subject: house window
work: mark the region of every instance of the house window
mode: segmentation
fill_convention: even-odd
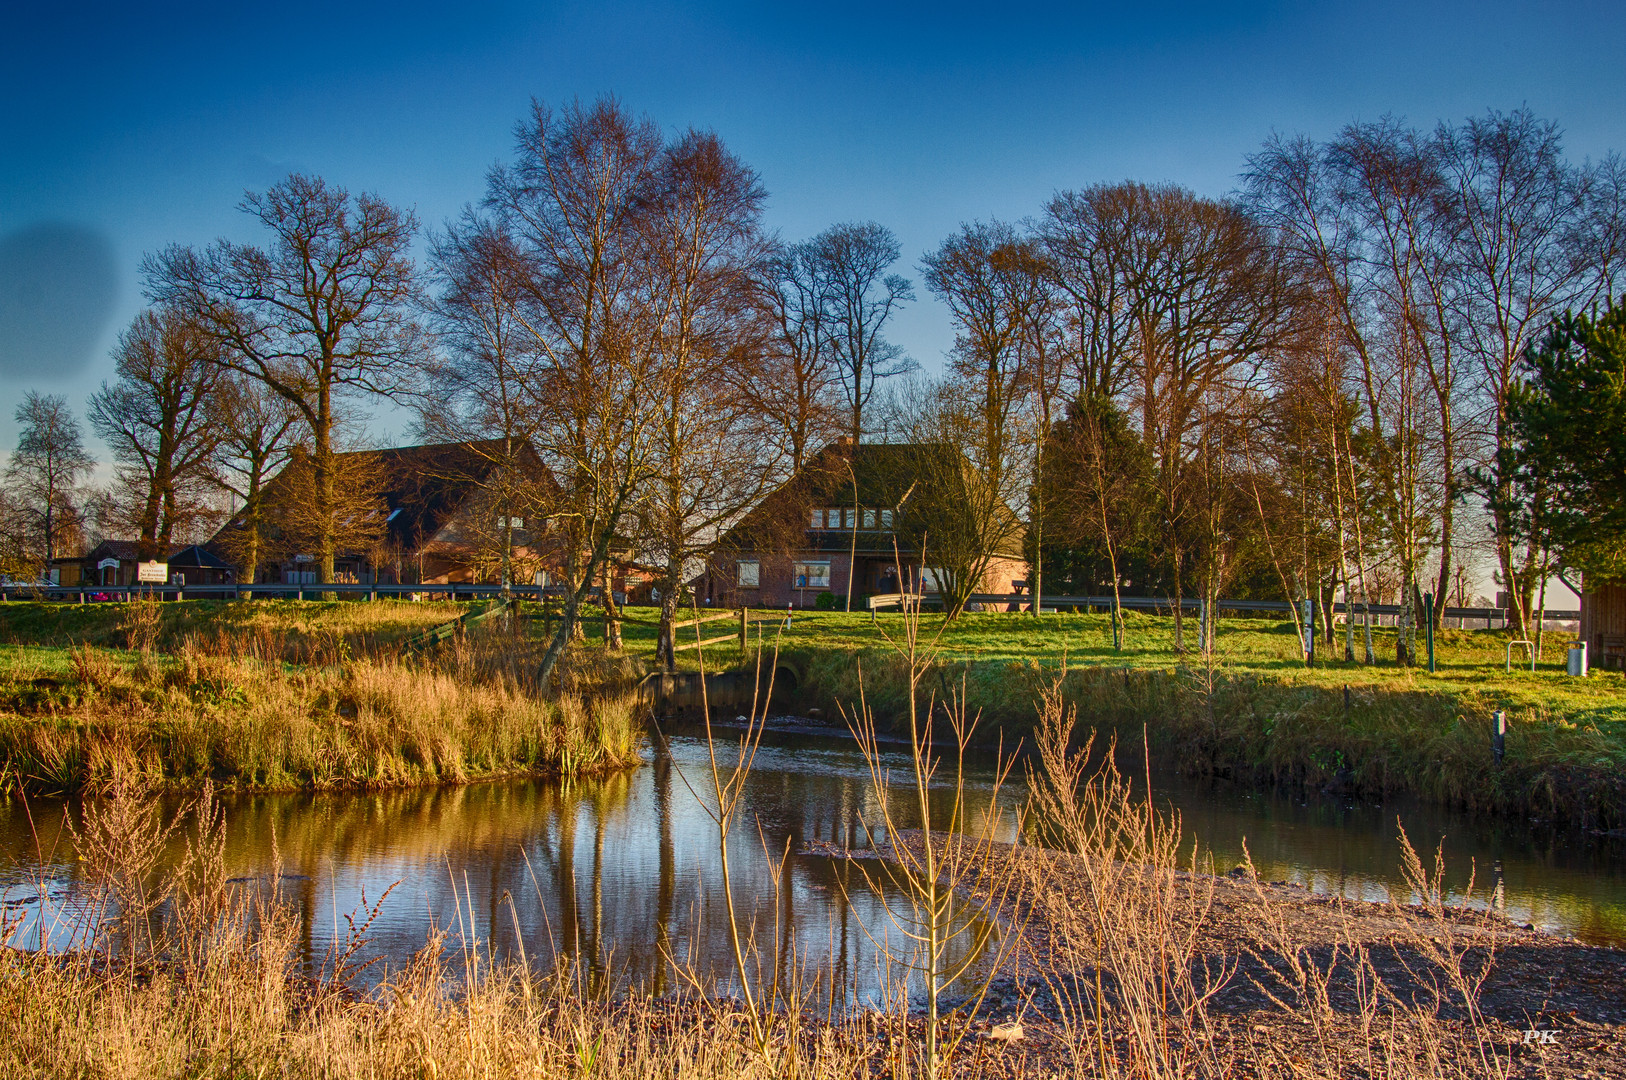
[[[850,508],[843,511],[844,517],[844,521],[842,527],[845,529],[853,529],[856,525],[856,511]]]
[[[877,520],[877,512],[872,509],[865,509],[863,512],[863,528],[868,529],[875,529]]]
[[[794,583],[796,588],[828,589],[830,585],[830,564],[827,560],[817,562],[795,562],[794,567]]]
[[[893,511],[889,509],[880,510],[880,521],[882,529],[891,529],[893,520]]]
[[[397,507],[391,511],[386,519],[386,523],[392,522],[400,515],[404,512],[404,507]]]
[[[760,586],[760,564],[758,560],[739,560],[736,565],[737,575],[737,585],[742,588],[756,588]]]
[[[820,529],[824,528],[825,518],[825,511],[822,509],[814,509],[812,513],[811,528],[816,529]]]
[[[505,529],[522,530],[524,527],[524,518],[517,516],[498,516],[498,529]]]

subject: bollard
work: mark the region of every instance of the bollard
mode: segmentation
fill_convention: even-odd
[[[1493,713],[1493,736],[1492,745],[1494,761],[1498,765],[1502,764],[1505,751],[1505,737],[1507,725],[1505,711],[1498,710]]]
[[[1423,597],[1425,617],[1425,627],[1427,658],[1427,669],[1431,674],[1436,672],[1435,650],[1434,643],[1434,599],[1432,593],[1425,593]]]
[[[1343,689],[1343,695],[1344,713],[1348,714],[1351,707],[1351,692],[1348,684],[1344,684]]]

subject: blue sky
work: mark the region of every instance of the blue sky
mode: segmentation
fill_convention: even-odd
[[[295,168],[414,207],[425,224],[437,225],[481,194],[485,170],[509,151],[512,128],[533,96],[552,102],[612,92],[669,128],[710,127],[760,172],[771,195],[769,226],[794,239],[841,220],[876,219],[899,233],[910,278],[919,257],[966,219],[1033,215],[1054,190],[1128,178],[1178,182],[1210,196],[1229,192],[1246,155],[1274,130],[1327,137],[1348,121],[1400,114],[1421,125],[1524,105],[1561,123],[1576,159],[1626,148],[1626,6],[1615,3],[1004,5],[491,4],[391,5],[50,5],[12,3],[0,20],[0,448],[15,442],[11,413],[26,388],[68,394],[77,406],[109,371],[112,339],[142,306],[136,269],[143,254],[167,243],[257,238],[236,202]],[[922,292],[892,336],[931,370],[953,336],[944,310]],[[402,432],[406,419],[385,411],[374,428],[380,438]]]

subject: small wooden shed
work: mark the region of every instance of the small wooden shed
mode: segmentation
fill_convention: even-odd
[[[1582,595],[1579,636],[1587,644],[1589,663],[1593,666],[1607,668],[1626,668],[1626,583],[1610,582],[1593,585],[1589,582]]]

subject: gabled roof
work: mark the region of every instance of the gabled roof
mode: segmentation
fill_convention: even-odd
[[[853,507],[855,498],[860,508],[906,512],[909,502],[932,497],[927,478],[942,473],[922,466],[925,456],[951,450],[943,445],[918,443],[851,443],[845,439],[829,444],[807,461],[795,475],[766,497],[723,537],[720,548],[741,551],[808,547],[809,511],[815,508]],[[889,537],[879,546],[892,550]]]
[[[491,439],[349,452],[333,455],[341,459],[351,459],[366,465],[366,472],[380,476],[380,495],[386,505],[388,543],[407,553],[416,552],[439,532],[492,477],[501,466],[504,455],[504,439]],[[535,482],[552,492],[559,490],[554,479],[529,442],[521,440],[514,453],[521,469]],[[287,468],[265,484],[265,499],[274,505],[277,489],[286,483]],[[233,519],[209,543],[213,547],[227,531],[243,527]]]
[[[140,562],[139,541],[123,539],[104,539],[82,556],[62,557],[52,561],[61,563],[76,562],[97,562],[111,557],[124,562]],[[156,560],[178,566],[192,566],[217,569],[231,569],[230,565],[199,545],[171,545],[167,554]]]
[[[200,545],[190,545],[173,550],[168,557],[167,561],[170,567],[194,567],[223,570],[233,569],[229,564]]]
[[[372,455],[383,480],[381,493],[388,507],[387,531],[391,543],[408,552],[416,550],[433,538],[501,466],[504,447],[501,438],[469,442],[436,444],[359,452]],[[553,478],[528,441],[520,444],[515,457],[532,479],[554,488]]]
[[[110,558],[133,562],[139,561],[139,545],[137,540],[115,539],[103,539],[82,556],[66,561],[81,561],[92,562]]]

